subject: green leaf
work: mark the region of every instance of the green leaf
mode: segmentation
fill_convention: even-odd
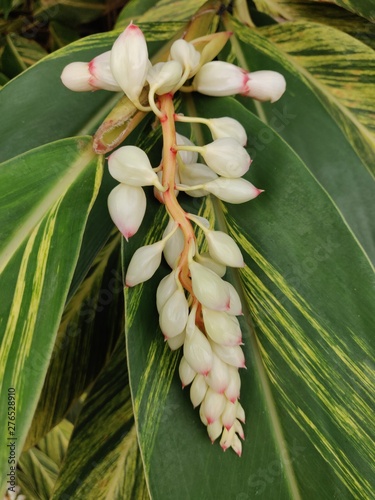
[[[16,417],[17,457],[21,452],[43,384],[50,359],[58,327],[75,267],[88,214],[96,197],[102,176],[102,165],[100,159],[92,151],[92,140],[88,136],[64,140],[33,150],[1,164],[0,171],[0,184],[2,188],[0,223],[3,237],[0,246],[0,286],[7,292],[0,304],[0,370],[1,392],[5,399],[8,388],[14,388],[16,393]],[[6,408],[4,403],[1,407],[0,435],[4,442],[12,435],[7,427]],[[4,481],[7,468],[7,450],[4,446],[0,452],[1,476]]]
[[[79,35],[77,31],[67,26],[56,21],[51,21],[49,24],[50,42],[51,50],[54,51],[60,48],[70,44],[79,39]]]
[[[235,56],[242,66],[248,61],[252,70],[271,69],[281,72],[286,77],[288,92],[276,103],[258,105],[262,118],[281,134],[305,162],[333,199],[348,224],[371,260],[375,261],[375,243],[372,219],[375,215],[373,208],[374,186],[373,177],[374,135],[370,117],[371,85],[367,84],[369,77],[365,71],[362,79],[358,79],[357,74],[364,60],[369,67],[369,73],[374,71],[374,56],[371,50],[363,44],[336,30],[315,24],[297,23],[285,23],[285,29],[281,26],[265,27],[255,31],[234,23],[231,28],[236,30],[240,44],[234,46]],[[255,158],[262,154],[272,139],[265,130],[250,137],[251,155]],[[303,26],[306,30],[307,48],[302,48],[303,42],[298,42],[296,34]],[[344,42],[347,50],[351,51],[351,64],[349,67],[347,55],[342,49]],[[243,105],[253,109],[253,104],[242,98]],[[330,59],[325,65],[322,58],[324,51]],[[288,37],[294,38],[294,48],[288,45]],[[328,73],[332,67],[336,68],[329,81]],[[272,35],[271,41],[262,34]],[[291,54],[283,50],[286,45]],[[312,32],[318,37],[313,41]],[[350,89],[350,81],[353,86],[353,93]]]
[[[38,498],[46,499],[50,498],[55,483],[66,452],[73,428],[73,424],[67,420],[64,420],[50,432],[39,442],[37,446],[21,454],[17,467],[17,483],[21,488],[22,493],[31,498],[40,499]]]
[[[25,446],[29,447],[39,442],[44,435],[61,420],[73,403],[89,386],[97,377],[105,364],[109,359],[117,340],[123,329],[123,286],[119,258],[119,236],[118,231],[97,255],[92,267],[74,295],[70,299],[64,311],[42,391]],[[74,370],[66,370],[66,366],[73,366]]]
[[[357,14],[370,20],[371,21],[375,21],[375,12],[374,5],[372,0],[329,0],[333,3],[351,11]],[[313,0],[316,1],[321,1],[319,0]]]
[[[326,3],[312,1],[314,0],[301,2],[297,0],[275,0],[271,3],[266,0],[255,0],[255,3],[261,12],[267,13],[277,19],[283,18],[289,21],[297,21],[316,22],[336,28],[347,33],[373,48],[375,48],[375,41],[373,35],[373,24],[354,14],[340,7]]]
[[[47,55],[47,53],[36,41],[27,39],[15,34],[6,35],[6,42],[1,60],[3,70],[11,79]]]
[[[96,381],[85,402],[78,419],[69,446],[66,458],[57,481],[54,492],[51,498],[56,499],[65,498],[65,495],[75,498],[120,499],[148,499],[148,494],[142,470],[142,463],[138,448],[126,367],[124,343],[122,338],[118,344],[111,361]]]
[[[266,191],[261,197],[245,205],[223,205],[208,199],[201,205],[199,200],[186,201],[184,209],[207,217],[223,230],[227,217],[229,231],[242,247],[247,266],[240,274],[231,275],[242,294],[245,316],[240,320],[243,327],[247,370],[242,370],[241,402],[247,414],[246,437],[242,459],[229,451],[223,454],[217,443],[212,447],[196,410],[191,407],[188,394],[182,393],[176,372],[178,354],[169,352],[160,332],[155,304],[155,292],[166,265],[151,281],[126,291],[126,330],[129,371],[140,443],[152,499],[223,498],[249,499],[254,497],[286,499],[291,498],[367,498],[371,493],[371,430],[372,426],[370,364],[370,341],[374,327],[371,305],[374,299],[373,273],[365,256],[331,200],[300,159],[274,132],[232,99],[194,98],[196,114],[191,103],[188,111],[203,117],[232,116],[244,124],[249,137],[266,130],[271,139],[253,163],[247,178]],[[156,212],[156,205],[149,208],[149,214],[155,214],[137,240],[125,245],[125,268],[136,247],[159,239],[167,220],[162,207]]]

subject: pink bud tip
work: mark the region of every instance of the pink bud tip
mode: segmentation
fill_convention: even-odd
[[[222,447],[222,448],[224,452],[227,450],[228,446],[225,445],[225,444],[220,446]]]
[[[238,450],[239,451],[235,451],[238,456],[241,457],[242,453],[242,451]]]
[[[208,425],[209,425],[215,422],[214,421],[212,418],[208,417],[207,420]]]
[[[265,190],[259,189],[257,189],[257,195],[261,194],[261,193],[265,192]]]

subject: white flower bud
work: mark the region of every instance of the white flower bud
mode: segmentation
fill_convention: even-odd
[[[186,334],[184,330],[182,333],[174,337],[167,339],[167,342],[169,346],[172,351],[179,349],[184,343],[185,342]]]
[[[194,75],[197,70],[199,66],[200,60],[200,53],[196,50],[192,44],[182,39],[179,39],[174,42],[171,47],[170,52],[170,56],[173,60],[177,61],[185,68],[189,68],[190,72],[188,73],[187,78],[189,78]]]
[[[108,209],[112,220],[127,240],[137,232],[142,222],[146,208],[146,197],[142,188],[130,186],[123,184],[118,184],[110,193],[108,197]]]
[[[126,286],[131,287],[150,279],[159,267],[161,262],[162,253],[164,246],[164,241],[159,241],[155,243],[138,248],[135,252],[129,264],[126,275]]]
[[[220,418],[214,422],[210,424],[207,425],[207,431],[209,436],[212,443],[221,435],[223,428]]]
[[[234,425],[236,418],[237,402],[233,403],[227,400],[225,408],[221,417],[222,423],[224,427],[228,430]]]
[[[221,312],[210,309],[206,307],[202,307],[203,316],[205,328],[209,337],[215,342],[227,346],[235,346],[241,344],[242,340],[242,334],[239,322],[236,317],[225,312]]]
[[[228,365],[229,375],[230,373],[230,379],[229,384],[225,392],[225,396],[233,403],[237,401],[240,395],[241,380],[238,371],[238,369]],[[236,418],[240,418],[239,415],[241,412],[240,404],[238,403],[236,414]]]
[[[245,146],[247,142],[247,137],[246,132],[244,128],[241,123],[234,119],[229,117],[221,117],[223,118],[212,119],[208,120],[208,125],[210,129],[212,136],[214,140],[221,138],[230,137],[236,140],[241,146]]]
[[[108,162],[108,166],[111,176],[122,183],[134,186],[149,186],[154,185],[163,191],[163,186],[161,185],[156,173],[153,170],[147,155],[143,150],[135,146],[128,145],[130,146],[123,146],[110,155]]]
[[[164,304],[159,317],[159,322],[162,332],[167,339],[179,335],[185,328],[189,312],[189,307],[182,288],[178,288]]]
[[[230,297],[229,290],[225,283],[216,273],[196,262],[192,261],[189,266],[192,282],[193,293],[202,305],[216,311],[224,311],[230,308]]]
[[[235,435],[234,427],[232,427],[228,430],[225,428],[224,428],[221,440],[220,441],[220,445],[224,451],[230,447],[233,439],[234,433]]]
[[[112,74],[124,92],[131,101],[138,101],[141,92],[146,82],[146,78],[150,63],[149,64],[147,46],[145,38],[139,27],[131,23],[117,39],[113,45],[111,52],[110,65]]]
[[[178,151],[178,155],[179,155],[183,163],[188,164],[196,163],[198,159],[198,153],[194,151],[184,151],[180,150],[182,151]],[[188,138],[178,133],[176,133],[176,144],[180,146],[195,146]]]
[[[224,393],[229,384],[229,379],[230,377],[228,369],[228,365],[222,361],[219,357],[213,354],[213,361],[211,370],[206,377],[206,381],[209,386],[216,392],[220,394]]]
[[[98,89],[90,83],[92,76],[89,70],[89,64],[84,62],[73,62],[64,67],[63,71],[61,75],[61,80],[65,87],[66,87],[70,90],[78,92],[91,91]]]
[[[216,273],[219,277],[222,277],[226,274],[226,268],[227,267],[211,258],[209,254],[205,252],[204,252],[200,254],[199,254],[195,257],[197,262],[208,268]]]
[[[202,422],[206,427],[208,424],[207,419],[204,414],[202,406],[202,404],[199,409],[199,415]]]
[[[168,61],[166,62],[161,62],[157,63],[150,68],[147,75],[147,80],[149,84],[152,91],[159,95],[167,94],[167,93],[171,92],[180,80],[182,75],[182,67],[180,63],[176,61]]]
[[[240,346],[224,346],[215,342],[211,342],[211,346],[214,352],[221,360],[229,365],[233,366],[237,368],[246,368],[245,363],[245,359],[244,354]]]
[[[239,420],[236,419],[234,423],[235,432],[244,440],[245,438],[244,432],[242,426],[239,421]]]
[[[226,312],[231,315],[238,316],[243,314],[242,311],[242,307],[240,298],[237,291],[236,290],[232,284],[228,282],[226,282],[230,297],[230,304],[229,308]]]
[[[191,335],[187,334],[184,346],[184,357],[192,368],[198,373],[205,375],[209,373],[212,367],[213,359],[213,355],[211,347],[205,335],[195,326],[194,331]]]
[[[199,374],[197,374],[191,386],[190,391],[190,398],[194,408],[201,404],[204,398],[208,388],[208,386],[203,375]]]
[[[205,235],[208,244],[209,252],[213,259],[227,266],[234,267],[244,267],[245,264],[240,250],[238,246],[230,236],[222,231],[206,230]]]
[[[239,402],[238,401],[236,413],[236,418],[240,420],[241,422],[245,423],[245,412],[243,408]]]
[[[204,184],[203,189],[213,194],[222,200],[229,203],[238,204],[246,202],[255,198],[264,191],[257,188],[245,179],[239,178],[224,178],[222,177]]]
[[[208,166],[215,172],[220,175],[227,178],[237,178],[242,176],[248,171],[251,161],[250,157],[244,147],[234,139],[230,137],[217,139],[203,147],[203,152],[201,153]]]
[[[110,63],[111,51],[107,51],[94,58],[89,64],[89,70],[92,76],[90,82],[93,87],[106,90],[120,92],[121,88],[118,84],[113,75],[110,67]]]
[[[184,355],[181,359],[179,366],[179,373],[180,379],[182,383],[183,388],[191,383],[196,375],[196,373],[187,361]]]
[[[206,419],[208,424],[211,424],[219,419],[221,415],[225,408],[226,400],[225,396],[216,392],[213,389],[209,388],[208,389],[205,396],[201,406],[204,415]]]
[[[246,92],[247,88],[246,84],[248,79],[246,71],[230,63],[219,61],[212,61],[203,65],[196,75],[192,83],[194,90],[206,95],[213,96],[228,96]]]
[[[156,301],[157,309],[159,313],[164,305],[171,296],[177,289],[177,286],[175,272],[171,272],[171,273],[164,277],[160,282],[157,289],[156,296]]]
[[[240,440],[236,434],[234,434],[232,438],[231,445],[232,448],[239,457],[241,457],[242,453],[242,444]]]
[[[210,168],[207,165],[199,163],[193,163],[189,164],[184,164],[179,166],[179,175],[181,183],[186,185],[191,186],[202,184],[209,182],[218,178],[217,174]],[[209,191],[198,189],[194,190],[187,191],[187,195],[194,197],[199,197],[207,195]]]
[[[247,85],[248,90],[243,95],[262,101],[269,101],[272,103],[278,100],[284,94],[286,87],[286,82],[284,76],[278,72],[267,70],[257,71],[248,73],[249,79]]]
[[[185,239],[182,231],[180,227],[175,230],[173,235],[168,239],[164,248],[163,254],[169,266],[173,269],[175,268],[178,262],[185,245]],[[163,238],[168,235],[171,231],[175,229],[175,221],[171,218],[163,234]]]

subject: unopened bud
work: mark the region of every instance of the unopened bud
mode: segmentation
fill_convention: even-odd
[[[204,322],[207,333],[212,340],[217,343],[226,346],[232,346],[239,345],[242,341],[242,334],[239,322],[236,317],[225,312],[212,310],[206,307],[202,308]]]
[[[263,190],[258,189],[245,179],[241,178],[226,178],[222,177],[204,184],[203,188],[225,202],[236,204],[244,203],[257,197]]]
[[[208,125],[210,129],[212,136],[214,140],[221,138],[231,137],[236,140],[241,146],[245,146],[247,142],[247,137],[246,132],[243,126],[236,120],[232,118],[228,117],[221,117],[223,118],[212,119],[208,120]]]
[[[207,425],[207,431],[209,436],[212,443],[221,435],[223,428],[220,418],[212,423]]]
[[[161,62],[157,63],[150,68],[147,75],[147,80],[150,86],[150,88],[155,94],[162,95],[171,92],[180,80],[182,75],[182,67],[180,63],[176,61],[169,61],[165,62]]]
[[[210,168],[207,165],[199,163],[194,163],[190,164],[184,164],[179,166],[179,176],[181,183],[188,186],[192,186],[202,184],[209,182],[218,178],[217,174]],[[202,189],[193,190],[187,191],[187,195],[194,197],[201,197],[207,195],[208,191]]]
[[[205,335],[195,326],[194,331],[191,335],[187,334],[184,346],[184,357],[192,368],[198,373],[205,375],[209,373],[212,367],[213,359],[213,355],[211,347]]]
[[[120,231],[127,240],[137,232],[142,222],[146,208],[146,197],[142,188],[140,187],[129,186],[124,184],[118,184],[110,193],[108,197],[108,207],[111,218]]]
[[[238,178],[245,174],[248,170],[251,162],[250,157],[245,149],[234,139],[230,137],[217,139],[203,147],[202,155],[207,164],[213,171],[222,176],[228,178]]]
[[[156,296],[156,301],[157,309],[159,313],[164,305],[171,296],[177,289],[177,286],[175,272],[171,272],[171,273],[164,277],[160,282],[157,289]]]
[[[121,88],[117,82],[113,75],[110,67],[110,63],[111,51],[107,51],[94,58],[89,64],[89,70],[92,76],[90,83],[95,88],[118,92],[121,91]]]
[[[247,84],[248,90],[242,94],[260,101],[269,101],[272,103],[278,100],[284,94],[286,87],[286,82],[284,76],[278,72],[266,70],[257,71],[248,73],[249,80]]]
[[[128,146],[123,146],[110,155],[108,162],[109,171],[112,177],[122,183],[134,186],[149,186],[154,185],[159,189],[163,190],[163,186],[161,185],[156,173],[153,170],[147,155],[143,150],[135,146],[130,145]]]
[[[221,360],[229,365],[233,366],[237,368],[245,368],[245,359],[244,354],[240,346],[224,346],[213,341],[211,344],[213,351]]]
[[[231,445],[232,448],[239,457],[241,457],[242,453],[242,444],[240,440],[236,434],[234,434],[232,438]]]
[[[205,230],[205,235],[208,245],[210,255],[217,261],[227,266],[234,267],[244,267],[244,261],[240,249],[231,237],[227,234],[221,231]]]
[[[241,422],[245,423],[245,412],[241,404],[238,401],[236,412],[236,418],[240,420]]]
[[[230,366],[228,366],[230,377],[229,384],[225,392],[225,396],[233,403],[237,401],[240,395],[241,380],[237,368]],[[240,418],[239,415],[240,413],[242,417],[240,404],[238,403],[236,414],[236,418]]]
[[[192,286],[194,294],[201,304],[208,308],[218,311],[226,311],[230,306],[230,299],[229,290],[225,283],[215,272],[196,262],[192,261],[189,266],[192,282]]]
[[[237,401],[233,403],[227,400],[225,408],[221,417],[222,423],[224,427],[228,430],[234,425],[236,419]]]
[[[150,279],[154,274],[160,265],[161,261],[162,253],[164,246],[164,241],[159,241],[155,243],[138,248],[135,252],[129,264],[126,276],[126,286],[131,287]]]
[[[223,277],[225,275],[226,271],[226,266],[218,262],[211,258],[211,257],[208,253],[204,252],[204,253],[199,254],[195,257],[197,262],[210,269],[216,273],[219,277]]]
[[[185,241],[183,233],[181,229],[177,228],[172,236],[167,240],[163,253],[166,260],[169,266],[173,269],[175,268],[177,264],[185,245]],[[173,219],[171,219],[168,224],[163,234],[163,238],[169,234],[175,227],[175,223]]]
[[[90,82],[92,76],[89,70],[89,64],[84,62],[73,62],[64,67],[61,77],[62,83],[70,90],[78,92],[90,91],[97,90]]]
[[[229,384],[229,376],[228,365],[221,360],[216,354],[213,354],[213,361],[211,370],[206,377],[206,381],[209,386],[216,392],[220,394],[224,393]]]
[[[178,155],[179,155],[183,163],[188,164],[196,163],[198,159],[198,153],[194,151],[184,151],[180,150],[182,151],[178,151]],[[176,143],[179,147],[184,145],[190,147],[195,145],[186,137],[178,133],[176,133]]]
[[[139,27],[131,23],[117,39],[113,45],[111,52],[110,64],[112,73],[120,86],[129,99],[134,102],[138,101],[141,92],[146,82],[146,78],[149,67],[148,52],[145,38]]]
[[[174,337],[167,339],[167,342],[169,346],[172,351],[179,349],[184,343],[186,336],[185,331],[182,332],[182,333]]]
[[[196,373],[187,361],[185,357],[182,357],[179,366],[179,374],[183,387],[184,387],[190,384],[193,380],[196,375]]]
[[[208,386],[203,375],[199,374],[197,374],[193,381],[193,382],[190,389],[190,398],[194,408],[200,405],[204,398],[208,388]]]
[[[229,308],[226,312],[231,315],[238,316],[243,314],[242,311],[242,307],[240,298],[238,293],[232,284],[228,282],[226,282],[227,287],[229,291],[230,299],[230,303]]]
[[[212,61],[203,65],[196,75],[192,83],[194,90],[206,95],[213,96],[229,96],[245,92],[247,89],[246,84],[248,79],[246,71],[230,63],[219,61]]]
[[[188,304],[182,289],[177,289],[166,302],[163,307],[160,314],[159,321],[162,332],[166,338],[171,338],[180,334],[184,330],[188,318],[189,310]]]
[[[179,39],[174,42],[171,47],[170,52],[170,57],[174,60],[179,62],[183,68],[191,69],[186,77],[189,78],[194,75],[197,70],[199,66],[200,60],[200,53],[196,50],[192,44],[182,39]]]
[[[209,388],[208,389],[205,396],[201,406],[203,414],[205,415],[208,424],[211,424],[216,421],[219,420],[221,415],[224,410],[226,402],[225,396],[216,392],[213,389]]]
[[[220,445],[224,451],[230,447],[232,443],[233,435],[234,437],[235,432],[233,427],[232,426],[229,430],[225,428],[224,428],[222,436],[220,441]]]

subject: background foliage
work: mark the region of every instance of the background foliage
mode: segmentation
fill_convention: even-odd
[[[263,0],[227,2],[132,0],[126,4],[98,1],[29,2],[2,0],[0,90],[1,123],[0,178],[1,221],[0,260],[0,414],[0,440],[7,443],[7,389],[16,388],[18,482],[27,498],[180,499],[231,498],[236,499],[369,499],[374,491],[373,361],[372,336],[374,329],[374,125],[374,9],[371,0],[326,2],[287,0]],[[242,372],[241,402],[247,415],[243,458],[212,445],[176,375],[179,353],[169,351],[160,334],[155,303],[156,286],[168,269],[165,263],[150,282],[124,292],[122,273],[136,247],[159,239],[166,222],[164,211],[151,195],[141,231],[127,244],[122,242],[107,213],[106,198],[113,185],[103,158],[92,153],[92,135],[122,96],[101,91],[78,95],[61,86],[60,75],[64,66],[75,60],[87,61],[107,49],[130,20],[139,23],[146,36],[153,56],[186,30],[197,35],[224,29],[234,33],[220,57],[250,70],[273,69],[286,75],[287,92],[277,104],[259,104],[240,97],[216,99],[188,94],[179,100],[180,110],[205,117],[231,116],[241,121],[248,133],[248,150],[254,161],[246,178],[267,192],[247,205],[226,205],[213,198],[202,199],[182,198],[185,209],[208,217],[215,226],[230,233],[242,248],[247,267],[228,276],[241,294],[245,313],[242,321],[248,370]],[[155,164],[159,163],[161,136],[146,118],[125,141],[145,148]],[[3,490],[9,470],[7,447],[0,447],[0,470]],[[208,139],[203,128],[181,129],[199,142]]]

